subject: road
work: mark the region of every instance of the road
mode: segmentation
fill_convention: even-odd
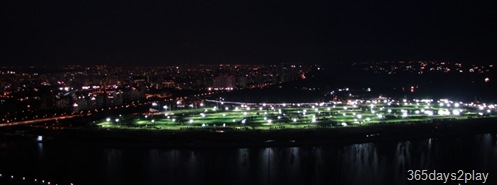
[[[46,118],[43,118],[31,120],[19,121],[15,122],[5,123],[0,124],[0,127],[16,126],[19,125],[33,124],[42,122],[51,121],[62,119],[66,119],[73,118],[78,116],[80,115],[70,115],[66,116],[62,116]]]

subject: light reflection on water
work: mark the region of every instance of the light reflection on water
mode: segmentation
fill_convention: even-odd
[[[27,176],[43,176],[61,181],[72,181],[78,184],[266,184],[421,184],[433,184],[428,182],[406,182],[407,170],[423,169],[450,172],[455,172],[460,169],[490,172],[490,184],[495,183],[497,178],[492,178],[492,174],[496,174],[497,158],[497,134],[483,134],[474,136],[451,138],[433,138],[404,141],[389,141],[344,145],[305,147],[241,148],[170,149],[166,148],[134,147],[121,147],[111,148],[99,146],[55,145],[38,143],[34,146],[23,144],[12,144],[6,149],[0,150],[0,173],[27,174]]]

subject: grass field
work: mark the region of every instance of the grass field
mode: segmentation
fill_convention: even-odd
[[[297,105],[273,105],[267,104],[255,106],[220,104],[205,105],[199,108],[188,108],[135,115],[124,115],[109,117],[101,121],[98,126],[104,128],[135,129],[161,129],[170,130],[219,128],[232,129],[257,129],[261,130],[270,129],[299,129],[344,127],[367,125],[382,123],[386,124],[422,122],[429,122],[433,120],[450,119],[469,119],[481,117],[497,117],[494,105],[456,103],[448,101],[437,102],[401,101],[356,101]]]

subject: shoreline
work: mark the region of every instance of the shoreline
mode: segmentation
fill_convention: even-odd
[[[82,146],[97,145],[112,147],[155,147],[178,148],[190,148],[255,147],[286,147],[354,144],[374,142],[393,141],[399,141],[413,139],[435,138],[472,135],[488,133],[497,133],[497,118],[481,118],[470,120],[456,120],[436,121],[432,123],[381,124],[355,127],[300,129],[256,130],[238,130],[216,129],[194,130],[138,130],[116,129],[84,128],[57,130],[35,129],[26,131],[21,134],[3,134],[2,140],[15,140],[15,138],[22,138],[27,141],[36,142],[34,137],[41,135],[45,138],[43,143],[56,145],[77,144]]]

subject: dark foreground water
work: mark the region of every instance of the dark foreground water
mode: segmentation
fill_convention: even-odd
[[[481,135],[399,141],[386,141],[370,143],[307,147],[261,148],[223,148],[177,149],[146,147],[112,147],[96,145],[81,145],[22,142],[14,143],[0,143],[0,184],[23,184],[41,184],[41,180],[55,184],[68,184],[72,182],[77,185],[116,184],[197,184],[305,184],[444,184],[442,181],[406,181],[409,176],[408,170],[422,170],[458,173],[458,170],[482,172],[490,173],[486,184],[497,184],[497,134],[481,134]],[[465,184],[463,181],[450,181],[445,184]],[[467,184],[481,184],[481,181],[468,181]],[[37,183],[32,183],[36,177]]]

